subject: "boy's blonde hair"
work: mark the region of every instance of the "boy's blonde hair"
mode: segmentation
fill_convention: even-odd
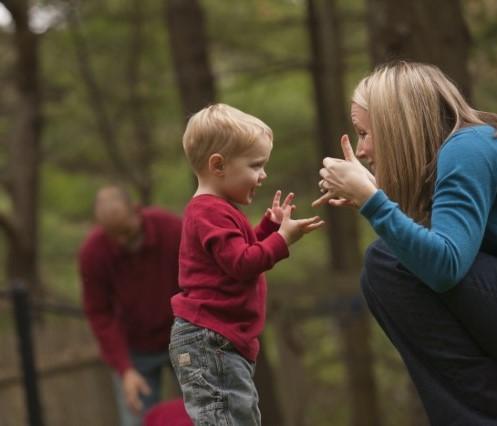
[[[415,221],[428,225],[431,211],[431,200],[435,185],[437,155],[444,141],[460,128],[471,125],[487,123],[497,127],[497,115],[472,109],[457,88],[440,69],[433,65],[403,61],[398,61],[381,66],[359,83],[354,92],[352,101],[369,111],[375,154],[375,175],[378,185]]]
[[[225,159],[241,154],[257,140],[265,137],[271,145],[273,138],[272,130],[261,120],[226,104],[219,103],[207,107],[194,114],[189,120],[183,138],[183,147],[186,155],[195,173],[201,172],[206,165],[210,156],[215,153],[223,155]]]

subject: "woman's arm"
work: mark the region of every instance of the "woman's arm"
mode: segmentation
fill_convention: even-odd
[[[369,221],[379,236],[385,241],[401,263],[435,291],[440,292],[446,291],[455,285],[464,277],[480,248],[490,211],[494,203],[497,189],[497,140],[493,140],[489,133],[489,137],[482,137],[477,129],[464,129],[449,140],[441,149],[437,164],[437,178],[434,191],[430,230],[416,223],[402,212],[396,203],[392,202],[381,190],[376,193],[361,207],[360,211]]]

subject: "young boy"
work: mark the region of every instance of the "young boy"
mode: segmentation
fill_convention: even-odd
[[[246,217],[235,205],[251,203],[257,189],[267,177],[264,168],[269,159],[272,147],[272,130],[257,118],[224,104],[217,104],[205,108],[190,118],[183,139],[183,146],[187,157],[198,179],[198,189],[184,211],[179,267],[179,284],[182,291],[173,297],[171,302],[175,317],[169,349],[172,363],[181,386],[186,408],[195,425],[261,425],[257,393],[253,380],[256,359],[259,348],[258,336],[262,333],[265,319],[266,285],[264,273],[280,260],[288,257],[288,246],[323,224],[319,217],[296,220],[291,219],[293,194],[288,195],[280,205],[281,191],[276,192],[272,207],[267,210],[260,224],[253,230]]]

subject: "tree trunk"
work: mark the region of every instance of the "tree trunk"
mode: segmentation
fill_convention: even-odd
[[[277,395],[275,383],[275,377],[272,366],[268,358],[263,340],[261,338],[261,349],[257,361],[257,365],[254,380],[260,393],[260,409],[262,416],[262,426],[288,426],[284,423]]]
[[[284,318],[275,318],[272,323],[275,328],[276,342],[279,354],[279,383],[284,392],[282,392],[282,401],[284,409],[284,422],[273,424],[276,426],[282,425],[287,426],[303,426],[307,424],[306,419],[306,414],[309,405],[309,401],[313,396],[313,388],[309,381],[309,377],[303,362],[304,349],[300,343],[299,339],[295,337],[295,321]]]
[[[348,209],[326,208],[327,222],[331,226],[328,230],[328,239],[332,255],[331,268],[331,281],[335,296],[351,302],[339,319],[339,327],[346,365],[349,392],[351,424],[355,426],[374,426],[379,424],[379,412],[377,400],[377,391],[373,371],[373,361],[370,343],[369,316],[359,293],[359,271],[361,263],[358,234],[357,213]],[[312,73],[317,111],[318,140],[321,156],[343,157],[339,142],[342,134],[347,132],[348,115],[345,109],[343,56],[340,23],[334,0],[308,0],[308,25],[311,43],[312,61]],[[333,282],[333,276],[338,274],[351,276],[342,283]]]
[[[129,91],[131,118],[134,126],[135,142],[136,150],[137,154],[136,159],[140,173],[138,174],[137,185],[141,203],[148,206],[152,200],[153,187],[152,176],[153,142],[150,127],[144,107],[144,100],[140,88],[140,80],[143,46],[144,42],[143,31],[143,27],[145,20],[144,11],[146,3],[147,4],[145,0],[131,0],[130,27],[130,36],[128,70]]]
[[[208,53],[208,43],[203,11],[200,6],[198,0],[167,0],[167,25],[174,67],[185,118],[187,118],[207,105],[216,101],[216,88]]]
[[[38,265],[38,237],[40,142],[42,122],[40,84],[39,79],[38,38],[30,29],[28,16],[29,0],[2,1],[11,14],[15,25],[15,30],[12,36],[17,56],[17,67],[15,75],[18,97],[18,112],[12,135],[8,143],[9,166],[7,174],[7,189],[12,201],[12,217],[2,219],[8,236],[7,275],[9,280],[22,279],[32,291],[38,292],[40,288]]]
[[[395,59],[405,59],[436,64],[454,80],[468,99],[471,95],[470,75],[467,67],[471,40],[470,35],[464,20],[460,0],[439,0],[435,8],[432,0],[367,0],[367,6],[368,24],[370,36],[370,50],[374,65]]]

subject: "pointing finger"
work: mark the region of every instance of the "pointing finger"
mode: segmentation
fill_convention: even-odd
[[[333,196],[329,193],[326,193],[318,199],[312,202],[311,206],[314,207],[318,207],[322,205],[327,204],[328,202],[332,197]]]

